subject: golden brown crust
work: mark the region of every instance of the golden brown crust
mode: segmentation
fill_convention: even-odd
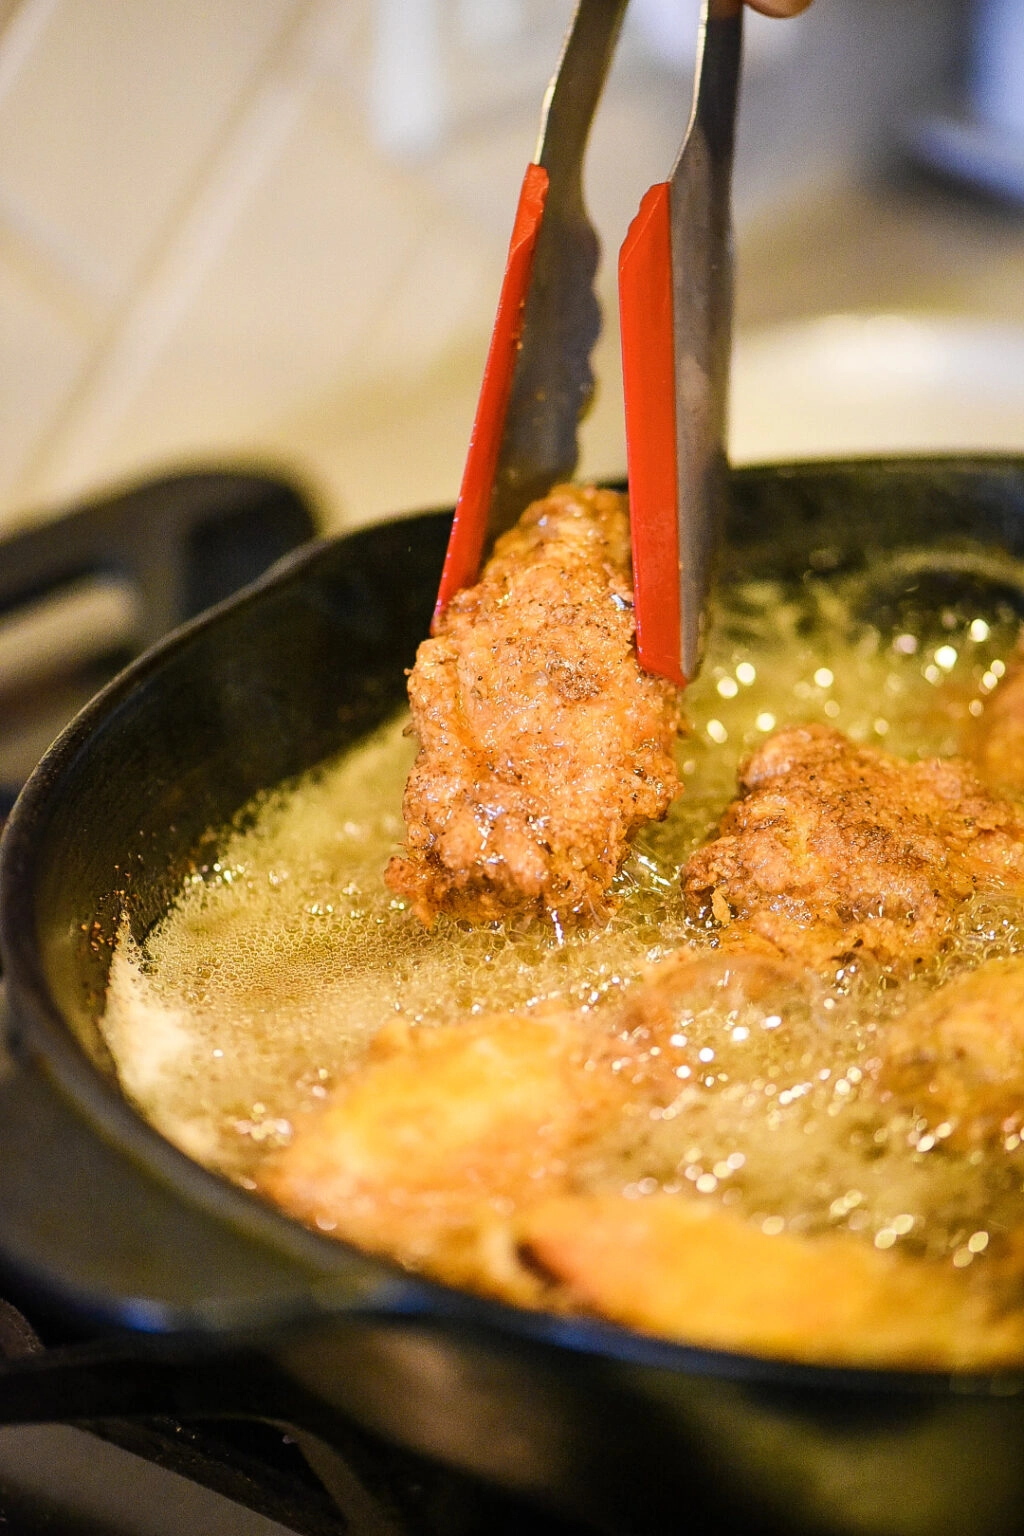
[[[1019,642],[1004,677],[986,700],[980,718],[969,727],[964,747],[983,782],[998,793],[1018,797],[1024,795],[1024,642]]]
[[[478,585],[455,594],[433,637],[420,646],[408,690],[420,749],[405,792],[406,847],[387,867],[386,880],[428,925],[439,911],[473,922],[497,920],[510,914],[550,911],[563,917],[603,915],[608,891],[633,835],[644,822],[663,817],[680,788],[672,748],[680,720],[677,690],[640,670],[635,651],[627,512],[624,498],[612,492],[563,486],[526,510],[518,525],[500,539]]]
[[[954,1270],[879,1251],[847,1233],[811,1238],[783,1233],[769,1235],[732,1213],[685,1198],[657,1194],[640,1199],[598,1194],[557,1196],[526,1211],[518,1224],[518,1237],[535,1264],[566,1288],[573,1304],[641,1330],[694,1345],[831,1364],[978,1369],[1019,1359],[1024,1346],[1024,1317],[1018,1312],[1001,1315],[987,1285]]]
[[[967,1149],[1018,1131],[1024,1118],[1024,957],[990,961],[934,991],[895,1020],[883,1036],[879,1084],[935,1127],[944,1122],[949,1146]]]
[[[672,1103],[699,1063],[700,1029],[678,1036],[680,1008],[741,1007],[786,997],[802,985],[797,968],[777,959],[681,951],[651,967],[606,1019],[552,1006],[524,1015],[499,1014],[438,1026],[388,1025],[326,1103],[299,1119],[290,1145],[265,1163],[259,1186],[276,1203],[311,1225],[451,1282],[536,1304],[548,1289],[517,1255],[516,1220],[539,1200],[569,1192],[596,1151],[631,1120],[641,1129],[652,1110]]]
[[[683,871],[683,892],[690,915],[722,929],[724,941],[741,947],[767,946],[815,968],[854,952],[872,954],[884,963],[920,961],[941,946],[957,908],[979,887],[1024,891],[1024,812],[992,797],[964,761],[936,759],[912,763],[852,742],[828,726],[808,725],[780,730],[740,770],[741,797],[726,810],[717,837],[694,854]]]
[[[1024,1238],[1011,1233],[983,1269],[966,1275],[947,1262],[885,1251],[853,1233],[800,1234],[772,1231],[689,1191],[644,1193],[588,1183],[588,1169],[609,1136],[641,1134],[653,1107],[673,1101],[681,1088],[679,1066],[696,1068],[701,1026],[678,1033],[681,1008],[695,1016],[714,1003],[734,1020],[747,1008],[784,1007],[813,982],[791,962],[754,955],[682,951],[655,965],[622,999],[608,1025],[579,1013],[556,1010],[473,1019],[450,1025],[387,1028],[326,1104],[298,1123],[292,1145],[263,1165],[262,1191],[299,1219],[448,1282],[521,1304],[596,1313],[629,1326],[695,1345],[828,1363],[972,1369],[1016,1361],[1024,1355],[1024,1314],[1017,1308]],[[1014,1096],[1024,1073],[1012,1060],[1020,1029],[1003,1040],[979,973],[932,995],[917,1015],[900,1019],[883,1045],[890,1091],[916,1103],[919,1058],[925,1052],[951,1112],[981,1082],[972,1110],[990,1117],[998,1072],[1010,1065],[1005,1094]],[[1014,999],[1024,983],[1024,959],[996,967]],[[942,1005],[945,1000],[977,1005],[973,1025]]]
[[[627,1090],[613,1069],[611,1052],[577,1016],[555,1012],[543,1016],[495,1016],[440,1027],[393,1026],[377,1037],[368,1057],[341,1086],[329,1104],[297,1127],[292,1144],[264,1167],[260,1186],[275,1202],[310,1224],[458,1284],[470,1284],[527,1301],[535,1288],[514,1260],[509,1217],[515,1207],[564,1186],[571,1151],[622,1108]]]

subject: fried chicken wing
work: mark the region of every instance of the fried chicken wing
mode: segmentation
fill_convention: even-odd
[[[740,772],[741,795],[725,812],[716,838],[692,855],[682,874],[684,898],[690,914],[720,928],[727,945],[761,947],[816,968],[854,952],[872,954],[884,963],[920,961],[940,948],[957,908],[979,887],[1024,892],[1024,811],[992,797],[963,761],[936,759],[911,763],[872,748],[856,745],[836,730],[817,724],[781,729],[751,756]]]
[[[261,1186],[279,1205],[312,1225],[450,1280],[529,1299],[529,1278],[515,1266],[508,1221],[513,1206],[563,1186],[572,1149],[621,1108],[626,1090],[611,1066],[611,1053],[575,1015],[555,1013],[545,1017],[505,1015],[430,1028],[391,1027],[381,1032],[369,1054],[327,1106],[298,1127],[291,1145],[267,1166]]]
[[[517,526],[500,539],[478,585],[455,594],[433,637],[421,644],[408,686],[420,750],[405,792],[406,851],[391,860],[385,878],[428,926],[441,911],[469,921],[490,921],[518,912],[600,915],[630,839],[643,822],[663,817],[680,788],[672,747],[680,722],[677,690],[640,670],[635,650],[628,521],[624,498],[611,492],[562,486],[526,510]]]
[[[1024,642],[1020,642],[1011,658],[1005,675],[985,702],[983,713],[968,731],[965,747],[983,782],[999,793],[1017,797],[1024,796]]]
[[[883,1059],[879,1075],[880,1085],[935,1125],[945,1122],[950,1126],[949,1145],[967,1149],[1020,1130],[1024,1117],[1024,957],[991,961],[935,990],[894,1021],[882,1038]]]
[[[516,1226],[519,1241],[535,1264],[568,1290],[572,1303],[635,1328],[694,1345],[833,1364],[978,1368],[1019,1359],[1024,1345],[1024,1319],[1019,1312],[1002,1314],[984,1282],[948,1267],[911,1260],[841,1233],[815,1238],[779,1233],[771,1236],[731,1212],[686,1198],[657,1194],[640,1199],[598,1194],[556,1196],[525,1211]]]

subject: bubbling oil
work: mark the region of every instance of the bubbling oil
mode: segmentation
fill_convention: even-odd
[[[618,906],[604,926],[574,928],[538,919],[468,928],[441,917],[428,933],[383,883],[383,868],[402,837],[401,793],[415,748],[403,716],[336,761],[257,799],[220,838],[217,860],[195,866],[168,913],[140,947],[123,928],[116,945],[102,1027],[126,1093],[161,1132],[191,1155],[250,1187],[262,1158],[290,1140],[297,1120],[317,1107],[385,1023],[398,1017],[423,1028],[484,1013],[556,1004],[611,1020],[628,991],[653,963],[684,946],[706,947],[710,938],[684,914],[678,875],[690,852],[708,836],[734,792],[737,763],[779,726],[815,720],[908,758],[953,754],[1003,673],[1020,625],[1007,593],[1024,592],[1024,567],[1008,557],[951,553],[938,573],[954,596],[937,607],[921,602],[920,569],[935,574],[937,555],[908,553],[897,583],[888,560],[841,582],[810,572],[799,583],[740,582],[717,600],[702,674],[685,696],[690,729],[678,748],[685,791],[663,823],[645,828],[615,882]],[[769,1232],[849,1228],[882,1249],[898,1245],[965,1268],[988,1250],[989,1232],[1018,1226],[1024,1157],[1017,1137],[987,1155],[953,1150],[947,1128],[883,1106],[874,1090],[871,1066],[885,1021],[931,988],[984,961],[1024,951],[1024,907],[991,893],[966,903],[949,944],[921,976],[897,978],[870,961],[844,966],[792,996],[726,1005],[712,994],[678,998],[678,1036],[695,1047],[673,1103],[609,1131],[577,1171],[581,1186],[643,1194],[662,1189],[734,1206]]]

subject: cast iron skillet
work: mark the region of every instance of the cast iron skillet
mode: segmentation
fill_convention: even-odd
[[[329,1443],[342,1414],[404,1445],[520,1491],[603,1528],[642,1534],[719,1522],[740,1531],[896,1532],[901,1536],[1017,1531],[1024,1500],[1024,1371],[983,1378],[801,1367],[682,1348],[597,1322],[535,1315],[428,1284],[302,1228],[189,1161],[144,1124],[121,1096],[97,1030],[113,930],[123,904],[140,936],[163,911],[192,849],[254,794],[357,739],[397,707],[417,642],[426,633],[450,518],[433,512],[300,551],[247,591],[177,632],[115,680],[64,732],[23,791],[3,841],[0,894],[12,1064],[0,1086],[0,1255],[8,1267],[112,1331],[108,1340],[13,1364],[0,1373],[0,1419],[93,1419],[111,1414],[244,1412],[312,1430]],[[856,571],[867,550],[964,542],[1024,554],[1024,460],[888,462],[745,470],[734,475],[724,575]]]

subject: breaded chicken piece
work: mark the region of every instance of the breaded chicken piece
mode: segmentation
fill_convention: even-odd
[[[390,1026],[379,1034],[369,1054],[325,1108],[298,1125],[291,1146],[266,1164],[260,1186],[273,1200],[307,1223],[450,1281],[529,1300],[536,1287],[515,1262],[508,1218],[514,1206],[563,1186],[572,1149],[619,1112],[628,1091],[614,1069],[609,1044],[569,1013],[544,1016],[499,1016],[434,1027]]]
[[[670,1103],[683,1085],[708,1070],[701,1065],[701,1049],[712,1045],[721,1065],[723,1040],[743,1025],[761,1032],[767,1017],[775,1024],[784,1020],[786,1036],[790,1037],[805,1014],[814,979],[785,959],[740,950],[729,952],[680,950],[649,968],[626,993],[614,1016],[619,1068],[635,1090],[645,1090],[645,1108]]]
[[[672,747],[680,723],[678,693],[671,685],[640,670],[635,650],[628,519],[625,498],[612,492],[563,486],[527,509],[517,525],[500,539],[478,585],[455,594],[431,639],[422,642],[409,681],[409,697],[420,750],[404,796],[406,851],[391,860],[384,877],[428,926],[439,911],[474,923],[518,913],[600,916],[608,909],[607,891],[639,826],[664,816],[680,788]]]
[[[482,1018],[436,1027],[388,1026],[328,1103],[298,1122],[292,1144],[263,1164],[262,1191],[300,1220],[442,1280],[521,1304],[590,1312],[689,1344],[838,1364],[983,1368],[1024,1358],[1024,1311],[1013,1306],[1024,1270],[1024,1238],[968,1275],[941,1263],[881,1251],[854,1234],[769,1235],[734,1212],[684,1193],[626,1197],[616,1179],[616,1159],[658,1121],[657,1109],[686,1094],[704,1040],[758,1011],[797,1016],[813,981],[791,962],[756,954],[683,951],[652,967],[603,1019],[563,1010]],[[928,1060],[945,1095],[941,1112],[956,1112],[964,1052],[971,1052],[981,1090],[971,1112],[998,1120],[997,1094],[1018,1095],[1024,1069],[1012,1060],[1012,1040],[997,1038],[984,999],[989,981],[1024,988],[1024,960],[998,963],[946,988],[949,1010],[896,1022],[887,1045],[893,1093],[917,1094],[919,1057],[940,1042]]]
[[[818,724],[780,729],[754,753],[739,772],[741,796],[727,808],[716,838],[692,855],[681,876],[688,913],[721,929],[725,944],[761,947],[816,968],[853,953],[872,954],[884,963],[920,961],[940,948],[957,908],[979,887],[1024,894],[1024,810],[990,796],[964,761],[935,759],[912,763],[850,741],[838,731]]]
[[[830,1364],[979,1369],[1024,1358],[1024,1313],[1002,1313],[985,1278],[882,1251],[845,1232],[814,1238],[781,1233],[769,1236],[734,1213],[689,1198],[657,1194],[635,1200],[613,1194],[556,1196],[525,1211],[517,1223],[518,1238],[533,1263],[565,1288],[575,1305],[643,1331],[693,1345]]]
[[[1019,642],[1004,677],[985,701],[983,713],[968,729],[964,747],[983,782],[998,793],[1014,797],[1024,796],[1024,642]]]
[[[554,1008],[528,1015],[498,1015],[434,1027],[387,1026],[328,1103],[297,1122],[291,1145],[268,1160],[260,1175],[261,1190],[289,1213],[336,1236],[447,1280],[523,1301],[537,1300],[544,1286],[516,1259],[513,1214],[568,1188],[593,1156],[600,1162],[607,1137],[622,1135],[629,1145],[652,1111],[672,1103],[698,1064],[700,1032],[678,1035],[682,1010],[734,1009],[790,994],[796,985],[792,967],[777,959],[684,952],[658,964],[630,990],[621,1007],[600,1019]]]
[[[966,1150],[1020,1130],[1024,1117],[1024,957],[990,961],[933,991],[893,1022],[881,1038],[882,1064],[878,1075],[880,1086],[936,1126],[945,1121],[951,1128],[947,1144]]]

